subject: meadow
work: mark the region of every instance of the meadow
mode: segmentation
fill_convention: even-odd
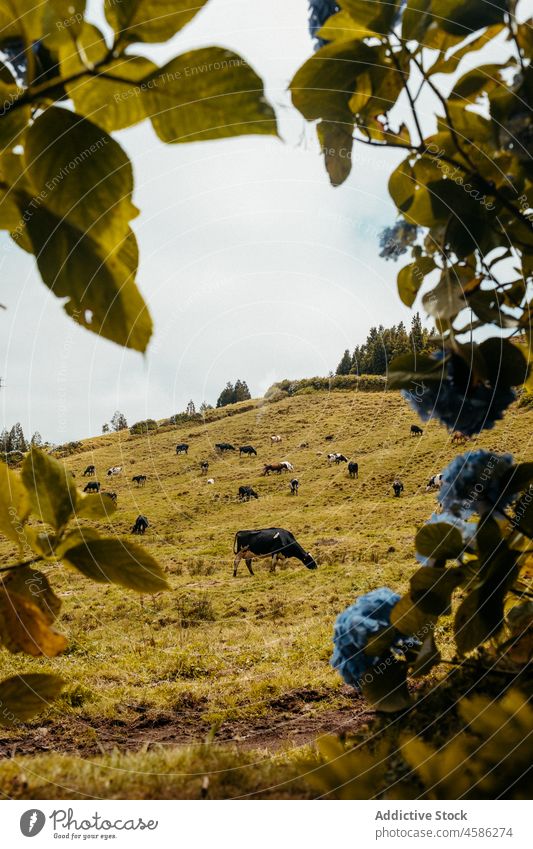
[[[458,453],[446,430],[430,421],[419,439],[409,434],[416,417],[397,392],[315,391],[272,402],[260,400],[227,407],[216,421],[163,426],[151,434],[132,436],[127,430],[85,440],[77,452],[63,460],[82,488],[84,467],[94,462],[103,488],[116,491],[118,508],[106,530],[127,536],[138,514],[145,514],[151,523],[141,543],[160,561],[172,588],[164,594],[140,597],[114,586],[92,584],[61,563],[48,567],[63,604],[58,626],[68,637],[69,649],[54,660],[36,660],[2,651],[2,676],[26,670],[57,671],[66,681],[62,697],[45,713],[18,730],[0,730],[0,791],[9,797],[199,798],[204,775],[209,774],[209,795],[214,797],[303,798],[315,795],[301,769],[317,738],[330,732],[363,733],[374,714],[329,666],[334,617],[359,594],[383,585],[403,592],[414,569],[413,536],[435,508],[435,494],[426,492],[426,482]],[[320,564],[313,573],[294,560],[286,561],[271,575],[267,561],[256,561],[252,578],[242,562],[236,579],[232,577],[234,535],[237,530],[273,526],[287,527]],[[476,445],[525,459],[533,413],[514,405],[496,429],[477,438]],[[256,446],[258,457],[220,456],[213,446],[219,441]],[[326,459],[331,449],[359,462],[359,479],[350,480],[345,463],[331,466]],[[294,474],[261,476],[263,462],[291,461]],[[261,498],[240,503],[236,495],[240,484],[252,485]],[[400,500],[393,497],[391,483],[398,475],[406,488]],[[112,465],[123,465],[122,475],[107,482],[104,471]],[[0,563],[8,564],[13,551],[1,540]],[[291,497],[288,480],[298,477],[301,494]],[[147,474],[147,485],[138,488],[130,479],[136,474]],[[189,442],[189,455],[175,455],[177,442]],[[446,646],[448,623],[445,619],[437,637]],[[281,434],[282,445],[271,447],[270,434]],[[200,461],[209,460],[209,475],[201,474]],[[436,678],[444,672],[439,666],[431,674]]]

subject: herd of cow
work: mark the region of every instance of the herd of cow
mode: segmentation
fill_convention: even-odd
[[[234,545],[234,565],[233,574],[235,578],[240,560],[244,559],[249,572],[253,576],[252,564],[253,558],[271,557],[270,571],[274,572],[278,558],[297,558],[309,569],[317,569],[317,564],[312,556],[299,545],[292,533],[282,528],[267,528],[265,529],[238,531],[235,536]],[[239,452],[239,456],[257,456],[257,450],[251,445],[244,445],[236,447],[228,442],[215,443],[215,448],[218,454],[222,455],[228,452]],[[336,451],[327,454],[328,463],[338,465],[346,462],[349,478],[358,478],[359,464]],[[263,464],[262,476],[267,476],[273,473],[294,472],[294,467],[288,460]],[[112,491],[101,491],[101,483],[91,479],[82,490],[87,493],[100,493],[116,501],[118,495]],[[244,502],[259,498],[259,494],[249,485],[241,485],[238,490],[237,499]],[[137,517],[131,530],[132,534],[143,535],[149,526],[148,518],[142,514]],[[431,477],[425,490],[439,489],[442,484],[442,474],[436,474]],[[399,478],[395,478],[392,485],[394,496],[399,497],[405,488]],[[132,477],[132,482],[138,487],[143,487],[147,480],[146,474],[137,474]],[[289,484],[290,494],[294,496],[299,494],[299,478],[292,478]],[[105,474],[109,478],[122,474],[123,466],[111,466]],[[188,455],[189,443],[179,443],[175,450],[177,455]],[[84,477],[95,477],[96,473],[95,465],[87,465],[83,473]],[[421,436],[424,431],[416,425],[411,425],[411,436]],[[201,474],[208,474],[209,462],[203,459],[200,463]],[[269,437],[272,445],[281,443],[283,438],[279,435]],[[309,448],[308,443],[301,443],[299,448]],[[206,483],[214,485],[214,478],[209,478]],[[330,442],[333,438],[332,434],[323,438]]]

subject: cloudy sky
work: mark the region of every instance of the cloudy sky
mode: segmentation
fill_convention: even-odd
[[[116,135],[134,162],[136,190],[134,199],[142,214],[133,223],[142,250],[138,283],[152,311],[156,330],[146,357],[122,349],[83,330],[64,316],[61,306],[40,281],[33,258],[19,250],[5,234],[0,234],[0,259],[6,312],[1,311],[0,373],[6,386],[0,393],[1,426],[9,426],[19,419],[27,433],[37,430],[56,443],[97,434],[116,409],[122,410],[130,422],[149,416],[159,418],[184,409],[189,398],[214,403],[226,380],[246,379],[253,395],[260,395],[277,379],[325,374],[336,365],[344,348],[360,343],[371,325],[410,321],[410,312],[399,303],[395,283],[398,266],[378,258],[377,233],[396,218],[387,193],[387,177],[399,156],[387,151],[368,151],[362,145],[355,151],[353,173],[343,188],[330,188],[312,129],[291,106],[286,87],[296,69],[311,52],[306,0],[210,0],[205,9],[172,43],[146,52],[161,63],[176,53],[213,43],[228,47],[243,55],[265,80],[268,96],[278,112],[282,140],[260,137],[165,147],[156,137],[148,123]]]

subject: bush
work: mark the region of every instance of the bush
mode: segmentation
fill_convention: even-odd
[[[315,377],[292,381],[286,379],[272,385],[265,394],[264,398],[269,401],[276,401],[295,395],[310,394],[315,391],[385,391],[387,387],[386,377],[379,375],[337,375],[329,377]]]
[[[158,429],[158,425],[156,421],[152,419],[146,419],[148,420],[140,421],[134,424],[129,428],[131,436],[132,435],[144,434]]]
[[[82,442],[78,441],[73,441],[57,446],[50,451],[49,454],[58,458],[63,458],[79,452],[84,450],[84,446]]]

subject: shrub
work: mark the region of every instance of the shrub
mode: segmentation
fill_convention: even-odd
[[[158,429],[158,425],[156,421],[152,419],[146,419],[148,420],[140,421],[134,424],[129,428],[131,436],[132,435],[144,434]]]

